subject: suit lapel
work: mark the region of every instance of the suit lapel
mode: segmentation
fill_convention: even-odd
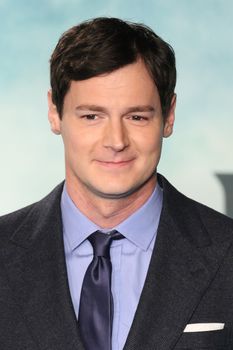
[[[211,241],[195,210],[194,205],[188,209],[190,201],[185,202],[185,197],[180,194],[170,185],[163,179],[164,195],[164,202],[154,250],[152,256],[147,276],[143,290],[131,329],[125,345],[124,350],[142,350],[153,349],[164,350],[173,349],[204,293],[214,276],[222,258],[229,246],[230,242],[219,244],[216,246],[211,244]]]
[[[9,283],[12,289],[20,311],[33,338],[40,349],[61,350],[65,350],[83,349],[78,333],[77,324],[69,292],[64,254],[62,228],[60,209],[60,197],[62,189],[62,184],[44,200],[33,206],[27,217],[21,226],[14,234],[7,249],[3,252],[4,256],[5,264],[9,278]]]

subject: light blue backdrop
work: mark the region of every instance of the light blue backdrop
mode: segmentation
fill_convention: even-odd
[[[0,214],[17,209],[39,199],[46,194],[59,182],[64,178],[63,151],[61,139],[50,134],[47,115],[46,93],[49,87],[49,57],[59,37],[63,31],[83,20],[101,15],[117,16],[127,20],[143,22],[151,27],[174,47],[177,59],[178,79],[177,89],[178,101],[175,132],[171,138],[165,140],[159,170],[182,191],[188,195],[224,213],[224,191],[214,173],[233,173],[233,162],[232,158],[233,142],[232,132],[233,128],[232,108],[233,86],[233,2],[229,0],[196,0],[192,1],[182,0],[107,0],[94,1],[74,0],[28,0],[14,1],[0,0],[0,14],[1,24],[0,47],[1,52],[0,61],[1,126],[0,149],[1,154],[0,191]]]

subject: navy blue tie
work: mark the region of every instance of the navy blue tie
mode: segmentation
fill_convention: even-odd
[[[79,325],[82,339],[86,350],[111,350],[112,346],[111,344],[113,311],[113,302],[111,290],[111,277],[112,267],[110,259],[110,247],[112,240],[116,240],[124,238],[120,233],[114,230],[107,234],[97,231],[90,235],[88,238],[93,247],[94,257],[87,270],[84,279],[81,293],[79,315]]]

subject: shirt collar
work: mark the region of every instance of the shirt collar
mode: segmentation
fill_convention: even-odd
[[[163,192],[158,183],[155,189],[149,198],[144,204],[144,205],[117,226],[112,228],[117,230],[125,236],[130,241],[143,250],[147,250],[157,231],[160,216],[162,207]],[[86,217],[75,205],[68,194],[65,183],[61,198],[61,207],[63,227],[63,232],[68,242],[70,249],[73,250],[79,246],[90,234],[97,230],[101,230],[102,229]]]

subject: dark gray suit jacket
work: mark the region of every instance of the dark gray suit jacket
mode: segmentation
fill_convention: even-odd
[[[157,238],[145,284],[136,313],[124,350],[149,350],[190,349],[233,350],[233,220],[187,198],[171,186],[161,175],[159,180],[164,190],[164,200]],[[63,245],[60,199],[63,184],[61,184],[41,201],[18,211],[0,218],[0,350],[83,350],[68,285]],[[185,326],[191,323],[217,323],[225,323],[225,330],[193,333],[183,333]]]

